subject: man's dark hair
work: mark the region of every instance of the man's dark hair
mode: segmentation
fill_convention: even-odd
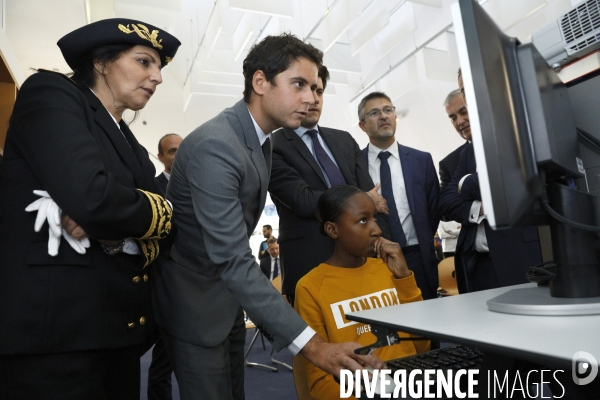
[[[301,58],[305,58],[320,67],[322,64],[323,53],[312,45],[303,42],[295,36],[289,33],[284,33],[278,36],[268,36],[260,42],[253,46],[245,59],[243,63],[243,72],[245,81],[244,96],[244,102],[249,103],[253,89],[252,81],[255,72],[261,70],[264,74],[268,82],[275,86],[274,78],[280,73],[286,70],[296,61]]]
[[[118,59],[122,53],[135,46],[131,44],[117,44],[113,45],[108,45],[99,47],[86,54],[77,64],[73,70],[73,73],[71,77],[72,80],[80,84],[92,87],[96,84],[97,76],[94,69],[94,63],[98,62],[103,65],[107,64]]]
[[[272,238],[268,240],[267,245],[275,243],[279,243],[278,242],[277,238]]]
[[[345,185],[338,185],[340,186],[335,186],[325,191],[318,200],[316,211],[316,218],[318,222],[318,227],[321,234],[327,236],[327,234],[324,227],[326,222],[336,222],[338,218],[346,208],[347,203],[350,198],[356,194],[365,193],[365,192],[355,186]]]
[[[158,143],[158,152],[159,154],[163,154],[162,143],[163,139],[164,139],[171,136],[179,136],[178,134],[174,133],[169,133],[167,134],[166,134],[162,137],[161,138]]]
[[[322,81],[323,85],[323,90],[325,90],[327,85],[327,81],[330,79],[330,75],[326,66],[325,65],[321,65],[319,68],[318,73],[318,79],[319,77]]]
[[[382,92],[374,92],[370,93],[361,100],[358,106],[358,111],[359,121],[364,121],[365,119],[365,112],[366,114],[365,106],[366,104],[369,100],[383,98],[387,100],[391,103],[393,103],[392,102],[389,96]]]
[[[263,225],[263,228],[267,228],[268,230],[272,230],[272,226],[270,225]]]

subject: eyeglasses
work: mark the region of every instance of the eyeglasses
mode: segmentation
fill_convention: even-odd
[[[372,110],[365,114],[371,119],[376,119],[381,115],[382,111],[384,115],[388,116],[394,113],[395,111],[395,107],[385,107],[381,110],[377,109]]]

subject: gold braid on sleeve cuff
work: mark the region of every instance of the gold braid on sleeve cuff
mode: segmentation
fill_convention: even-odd
[[[142,269],[145,268],[157,258],[159,254],[159,244],[158,240],[154,239],[148,239],[144,240],[136,239],[139,246],[145,259]]]
[[[171,229],[172,210],[167,201],[161,196],[157,194],[139,189],[136,189],[145,194],[149,201],[152,211],[153,217],[149,228],[145,235],[140,238],[140,240],[151,239],[161,239],[167,236]]]

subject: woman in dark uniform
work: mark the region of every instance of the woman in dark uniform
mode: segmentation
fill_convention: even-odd
[[[154,328],[150,298],[148,268],[160,251],[159,241],[170,232],[171,207],[158,193],[154,183],[155,167],[122,118],[124,110],[142,110],[162,81],[161,70],[173,57],[180,43],[175,37],[151,25],[132,20],[110,19],[88,25],[66,35],[57,43],[74,74],[70,77],[42,69],[27,79],[18,94],[7,135],[3,161],[0,165],[0,322],[0,399],[139,399],[140,357],[143,343]]]

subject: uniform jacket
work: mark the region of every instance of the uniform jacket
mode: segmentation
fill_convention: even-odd
[[[164,201],[152,203],[148,195],[137,189],[156,192],[154,181],[155,169],[145,150],[137,141],[125,123],[120,123],[121,133],[108,112],[87,86],[78,86],[64,75],[41,71],[28,78],[18,94],[8,131],[3,162],[0,166],[0,297],[0,354],[46,353],[122,347],[142,343],[153,324],[147,269],[141,269],[144,263],[143,256],[118,255],[112,256],[105,255],[96,239],[120,240],[129,237],[151,236],[150,231],[162,228],[156,226],[156,207],[165,206]],[[63,237],[57,257],[48,256],[48,228],[46,224],[39,233],[34,232],[35,212],[24,212],[27,206],[38,198],[32,190],[46,190],[60,208],[84,229],[91,239],[91,246],[83,256],[74,252]]]
[[[260,270],[249,247],[249,239],[257,224],[265,204],[269,173],[257,134],[245,102],[242,100],[199,127],[184,139],[178,150],[169,183],[169,199],[174,204],[174,216],[178,231],[169,257],[160,263],[155,286],[155,300],[158,324],[172,335],[186,342],[209,348],[223,342],[231,330],[241,306],[252,320],[263,329],[265,336],[274,340],[276,349],[289,345],[307,326],[284,300]]]
[[[438,285],[437,259],[434,252],[433,239],[440,220],[439,205],[439,183],[431,155],[428,153],[398,144],[399,153],[409,206],[418,241],[422,260],[430,287],[433,292],[437,291]],[[364,156],[368,164],[368,145],[363,151]]]
[[[448,218],[462,224],[457,244],[455,258],[455,264],[458,288],[461,293],[469,292],[468,283],[470,272],[476,266],[477,254],[475,247],[475,241],[478,225],[470,222],[469,217],[471,207],[474,200],[481,200],[477,176],[475,157],[472,144],[468,144],[461,156],[458,168],[453,176],[452,180],[442,192],[440,202],[441,213]],[[488,243],[489,253],[500,286],[508,286],[527,282],[525,275],[529,267],[542,262],[539,238],[537,228],[533,227],[517,228],[501,230],[492,230],[486,220],[483,220]],[[457,190],[459,181],[467,174],[473,174],[472,179],[465,180],[460,195]]]
[[[279,235],[280,257],[283,273],[282,289],[284,294],[294,294],[298,280],[319,264],[325,261],[332,255],[334,246],[331,237],[322,235],[319,231],[315,213],[318,199],[328,187],[324,176],[318,163],[302,139],[293,130],[281,129],[273,133],[274,144],[271,179],[269,185],[269,191],[279,214]],[[356,186],[365,191],[371,190],[374,186],[364,159],[356,142],[348,132],[319,126],[319,132],[329,148],[347,184]]]

